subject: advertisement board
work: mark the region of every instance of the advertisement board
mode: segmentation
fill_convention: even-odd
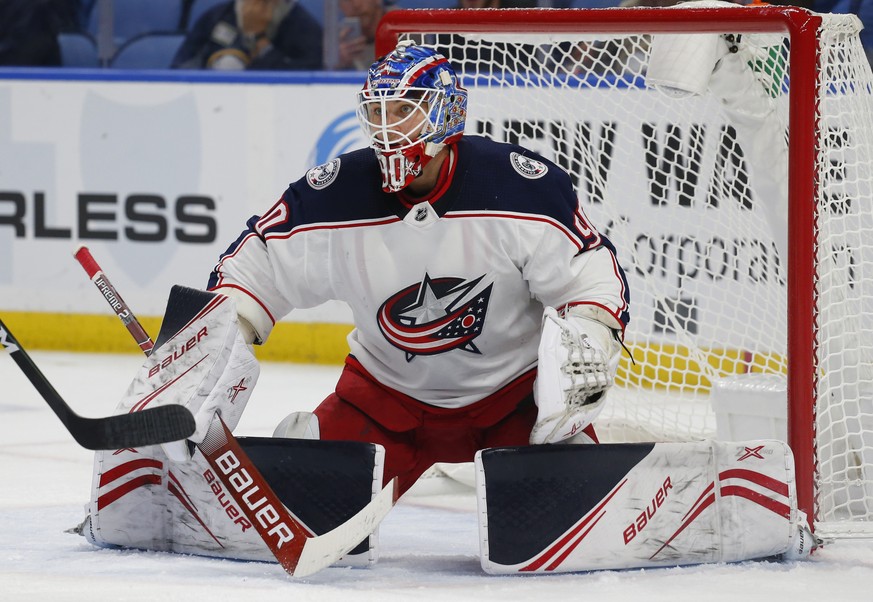
[[[111,316],[111,312],[70,255],[80,245],[87,245],[131,307],[142,317],[161,317],[171,285],[204,287],[213,265],[252,215],[261,215],[305,170],[365,144],[353,111],[362,73],[321,79],[311,77],[243,80],[213,76],[203,80],[114,78],[0,78],[0,310],[42,320],[51,315],[64,324],[67,316]],[[660,303],[683,303],[689,298],[735,303],[755,296],[754,288],[780,277],[778,253],[774,242],[746,232],[723,231],[723,236],[700,238],[699,230],[717,231],[727,212],[754,206],[744,166],[703,159],[709,171],[693,174],[694,188],[673,188],[668,180],[662,199],[652,202],[652,174],[666,153],[676,152],[663,141],[669,136],[683,140],[691,152],[718,154],[737,143],[734,131],[701,108],[690,123],[677,124],[656,111],[621,114],[610,110],[615,101],[607,91],[592,88],[567,91],[568,102],[585,103],[585,119],[570,123],[556,105],[529,110],[525,89],[472,91],[467,131],[519,143],[557,161],[559,150],[581,162],[585,173],[599,172],[596,186],[577,181],[581,204],[597,226],[612,238],[619,250],[632,248],[650,262],[629,271],[634,312],[656,313]],[[281,322],[298,328],[290,345],[305,348],[335,339],[328,357],[341,358],[352,315],[342,303],[330,303],[319,307],[294,311]],[[671,292],[664,299],[634,298],[634,279],[641,277],[663,279]],[[71,346],[67,328],[54,328],[58,346]],[[724,344],[743,345],[726,330]],[[298,344],[299,326],[306,325],[305,343]],[[528,138],[511,133],[529,131],[541,133]],[[643,89],[625,93],[657,94]],[[499,112],[481,107],[503,105]],[[500,103],[487,95],[502,95]],[[319,353],[304,358],[324,359]]]

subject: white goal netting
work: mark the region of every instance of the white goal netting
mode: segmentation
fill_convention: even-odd
[[[800,478],[811,480],[816,520],[820,532],[855,534],[873,525],[873,280],[873,78],[858,38],[859,22],[853,16],[825,16],[815,32],[821,59],[800,71],[791,54],[809,41],[795,39],[787,27],[741,27],[734,21],[711,33],[685,33],[703,9],[660,9],[671,17],[652,34],[645,19],[618,27],[612,10],[585,13],[611,13],[599,34],[597,22],[588,17],[575,33],[568,19],[537,21],[535,12],[494,24],[491,16],[442,29],[434,22],[418,24],[402,36],[440,49],[461,72],[470,97],[467,132],[518,143],[544,155],[572,174],[583,210],[616,247],[630,282],[632,320],[625,337],[635,361],[625,357],[597,431],[605,441],[686,440],[720,436],[747,438],[746,433],[725,431],[718,423],[712,392],[724,392],[720,412],[775,420],[774,436],[784,437],[786,422],[792,430]],[[804,256],[815,266],[804,280]],[[814,406],[814,419],[804,421],[804,409]],[[798,273],[789,297],[790,273]]]

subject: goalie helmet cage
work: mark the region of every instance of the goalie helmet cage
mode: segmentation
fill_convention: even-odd
[[[385,54],[405,39],[437,48],[451,60],[470,93],[467,132],[518,143],[539,152],[572,174],[582,209],[613,242],[630,281],[632,318],[625,336],[636,362],[624,358],[597,430],[606,441],[692,440],[716,436],[713,392],[726,383],[753,394],[759,388],[787,391],[788,441],[795,454],[799,504],[822,537],[873,536],[873,331],[870,288],[873,281],[873,209],[873,111],[870,68],[858,38],[860,23],[853,15],[820,15],[794,7],[741,7],[709,2],[692,7],[654,8],[474,10],[399,10],[388,13],[377,30],[377,55]],[[652,91],[648,75],[666,64],[649,65],[653,46],[677,35],[684,40],[703,39],[689,34],[714,34],[743,59],[745,74],[725,74],[721,82],[681,95],[672,86]],[[710,74],[715,61],[710,51],[687,51],[666,68],[681,80]]]

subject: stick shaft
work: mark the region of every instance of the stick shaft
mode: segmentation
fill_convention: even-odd
[[[73,255],[85,270],[87,274],[145,354],[149,355],[154,347],[154,343],[130,308],[109,280],[86,246],[80,246]]]
[[[149,409],[142,412],[114,415],[101,418],[87,418],[76,414],[46,378],[5,324],[0,319],[0,348],[5,348],[18,366],[76,441],[83,447],[93,450],[109,450],[140,447],[184,439],[193,434],[196,426],[193,417],[189,411],[181,406],[166,406]]]

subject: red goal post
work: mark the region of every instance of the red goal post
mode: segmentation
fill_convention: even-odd
[[[405,37],[447,51],[471,93],[468,131],[513,141],[551,141],[552,159],[576,176],[580,201],[597,226],[607,225],[626,271],[631,272],[631,328],[627,334],[637,364],[622,363],[619,388],[655,391],[654,397],[689,397],[690,415],[667,419],[663,401],[629,395],[617,440],[715,437],[712,397],[725,381],[728,392],[741,397],[758,374],[784,380],[789,442],[795,454],[799,503],[823,534],[870,535],[873,511],[873,384],[866,386],[873,350],[863,335],[873,336],[866,314],[867,261],[873,257],[860,234],[867,229],[873,173],[872,77],[857,38],[858,24],[852,16],[819,15],[794,7],[739,7],[712,2],[669,8],[452,10],[398,10],[387,13],[377,31],[376,52],[381,57]],[[678,34],[732,34],[749,60],[773,107],[767,120],[780,119],[771,148],[760,154],[766,162],[785,143],[785,173],[755,173],[755,151],[730,117],[709,119],[727,103],[718,99],[701,108],[682,95],[657,94],[645,88],[650,53],[657,41]],[[658,238],[633,225],[636,208],[609,209],[637,196],[619,180],[649,180],[645,191],[660,225],[687,210],[697,212],[678,233],[666,231]],[[759,227],[771,193],[782,185],[787,199],[787,244],[772,221],[763,227],[774,232],[731,238],[717,229],[745,232]],[[620,156],[621,132],[631,130],[644,147]],[[736,203],[736,223],[724,217],[708,219]],[[691,280],[691,270],[708,272],[704,285]],[[605,52],[618,52],[626,64],[617,66]],[[660,114],[688,111],[661,124]],[[619,224],[631,222],[631,233],[623,238]],[[511,56],[501,65],[481,62]],[[606,106],[615,106],[621,115],[609,116]],[[714,221],[712,234],[705,235],[706,221]],[[752,381],[733,384],[735,374]],[[512,98],[503,106],[496,100],[500,95]],[[630,423],[659,422],[655,428]],[[771,188],[758,184],[769,175]],[[760,316],[772,312],[772,325]],[[670,293],[658,287],[670,281]],[[706,138],[717,139],[708,151]],[[652,114],[654,102],[665,104]]]

